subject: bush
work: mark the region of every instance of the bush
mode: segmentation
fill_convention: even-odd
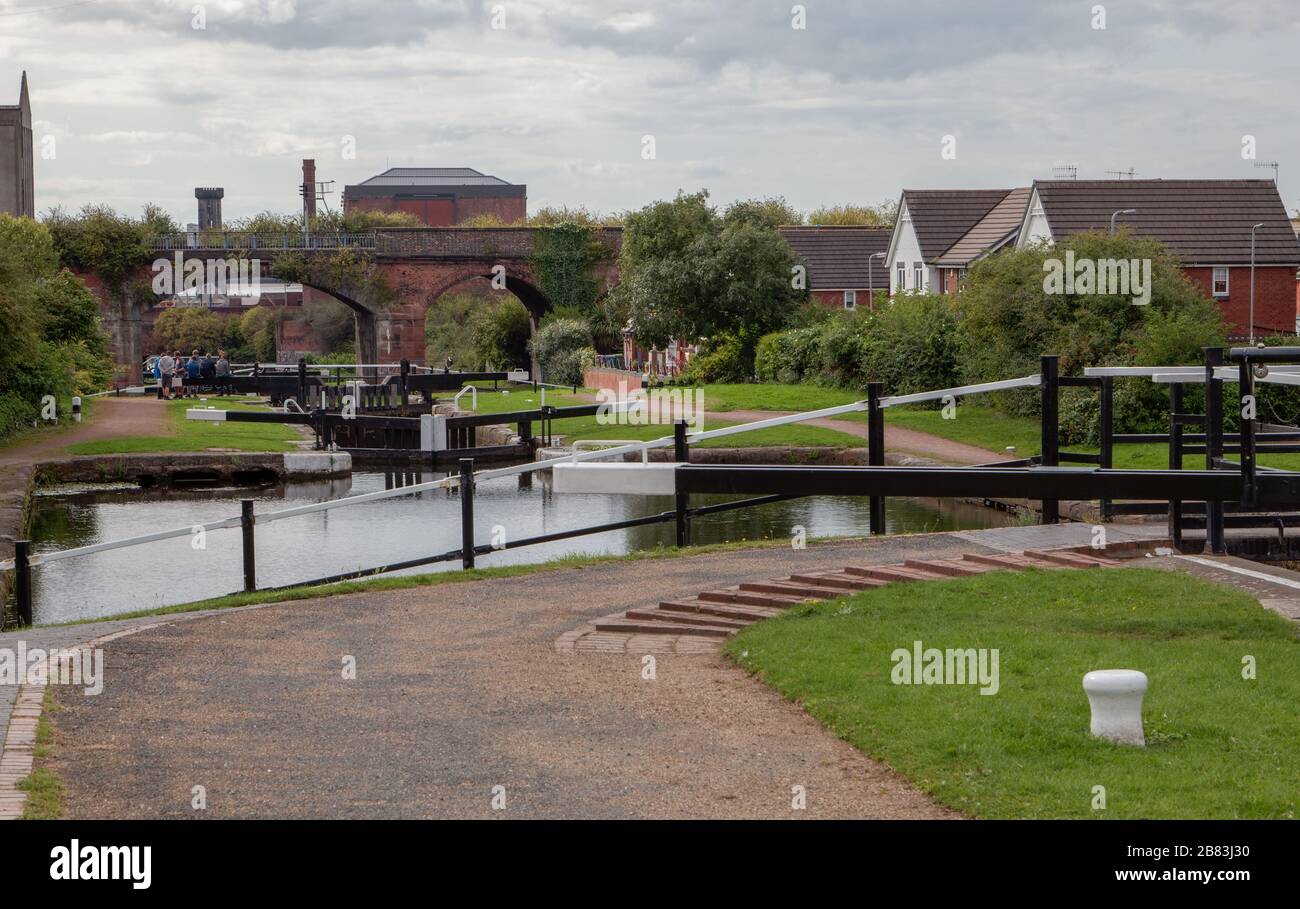
[[[958,384],[959,321],[949,297],[931,294],[900,294],[891,303],[874,312],[864,328],[865,337],[864,350],[854,386],[859,387],[867,381],[881,381],[887,394],[903,394],[950,387]]]
[[[491,306],[476,321],[474,333],[474,348],[477,359],[483,365],[491,365],[499,370],[524,369],[529,367],[528,345],[531,335],[531,322],[527,309],[516,300],[510,299]]]
[[[541,379],[551,383],[563,385],[582,385],[584,370],[596,362],[589,326],[585,321],[569,318],[550,318],[540,327],[530,345],[531,350],[538,363]]]
[[[746,353],[744,339],[731,335],[723,335],[706,343],[702,350],[690,359],[681,377],[682,382],[689,384],[716,383],[739,383],[751,381],[754,374],[754,357]]]

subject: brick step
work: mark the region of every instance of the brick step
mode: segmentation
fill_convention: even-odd
[[[768,581],[743,583],[739,585],[741,591],[764,593],[818,599],[834,598],[845,595],[847,591],[835,587],[806,584],[779,578]]]
[[[628,620],[662,622],[699,626],[727,628],[738,630],[752,624],[753,620],[739,620],[714,616],[666,611],[659,608],[636,608],[627,610],[624,614]]]
[[[735,633],[735,629],[716,626],[701,626],[652,621],[632,620],[619,616],[595,620],[592,624],[597,631],[636,634],[688,635],[711,637],[728,637]]]
[[[1048,561],[1029,558],[1021,554],[1002,554],[994,555],[966,553],[961,558],[966,561],[995,568],[1020,571],[1029,568],[1063,567]]]
[[[740,620],[756,621],[778,615],[784,610],[777,608],[750,606],[726,605],[696,600],[680,600],[676,601],[660,601],[659,609],[673,612],[696,613]]]
[[[1118,561],[1101,557],[1066,551],[1049,551],[1027,550],[1023,555],[1055,564],[1071,567],[1087,568],[1092,567],[1110,567],[1119,565]]]
[[[950,560],[932,560],[911,559],[904,561],[904,567],[926,571],[948,577],[963,577],[976,575],[995,570],[992,566],[974,564],[954,559]]]
[[[844,571],[851,574],[878,580],[899,582],[933,580],[944,576],[935,573],[905,566],[901,564],[865,567],[853,566],[846,566]]]
[[[797,574],[789,576],[791,581],[812,584],[825,587],[833,587],[853,591],[869,589],[884,586],[887,582],[835,572],[822,574]]]
[[[697,595],[697,599],[714,602],[779,608],[791,606],[802,602],[807,598],[785,594],[780,595],[741,591],[737,588],[727,588],[719,590],[706,591]]]

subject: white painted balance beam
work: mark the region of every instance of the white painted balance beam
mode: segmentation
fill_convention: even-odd
[[[214,421],[218,422],[227,420],[227,411],[213,408],[191,408],[186,410],[186,416],[187,420]]]
[[[676,462],[632,463],[568,462],[557,460],[553,467],[553,491],[560,493],[643,495],[672,495],[676,493],[675,470],[680,464]]]

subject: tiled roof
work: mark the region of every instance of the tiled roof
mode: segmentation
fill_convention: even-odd
[[[903,190],[904,201],[924,259],[929,263],[943,254],[987,215],[1012,191],[1007,189],[988,190]]]
[[[781,234],[807,267],[810,290],[833,290],[867,288],[869,276],[874,288],[889,289],[889,270],[882,256],[869,267],[869,259],[873,254],[887,252],[892,229],[848,226],[809,227],[788,226],[779,228]]]
[[[938,258],[936,265],[953,267],[965,267],[988,252],[1000,248],[1015,239],[1019,231],[1031,192],[1031,187],[1021,187],[1012,190],[999,202],[973,227]]]
[[[511,184],[497,177],[486,175],[472,168],[456,167],[397,167],[363,181],[359,186],[505,186]]]
[[[1054,238],[1058,240],[1075,232],[1108,230],[1112,213],[1125,209],[1136,209],[1136,214],[1120,215],[1116,222],[1138,235],[1154,237],[1172,249],[1187,264],[1249,264],[1252,224],[1264,223],[1256,233],[1256,264],[1300,266],[1300,245],[1273,180],[1158,180],[1036,181],[1035,185]]]

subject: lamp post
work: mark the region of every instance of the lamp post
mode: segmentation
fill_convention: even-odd
[[[1256,231],[1265,225],[1261,222],[1251,226],[1251,252],[1249,318],[1250,323],[1249,334],[1249,341],[1252,346],[1255,341],[1255,320],[1254,316],[1255,304],[1255,263],[1256,241]]]
[[[884,259],[886,252],[882,251],[870,255],[868,259],[869,271],[868,289],[869,297],[869,308],[874,311],[874,291],[873,268],[874,260],[878,258]]]
[[[1138,213],[1136,209],[1125,209],[1113,212],[1110,219],[1110,234],[1114,235],[1116,217],[1121,214],[1126,215]]]

